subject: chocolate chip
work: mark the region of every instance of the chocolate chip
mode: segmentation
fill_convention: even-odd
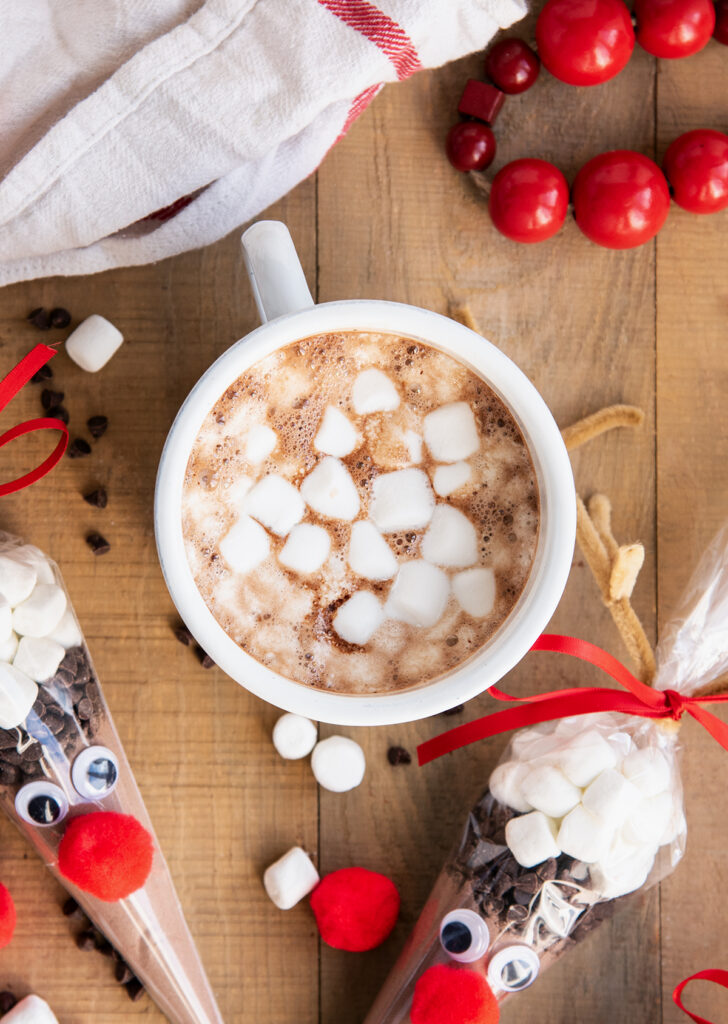
[[[69,458],[77,458],[86,456],[91,453],[91,448],[88,442],[85,439],[77,438],[72,441],[67,450],[67,454]]]
[[[46,388],[41,392],[41,403],[44,409],[49,412],[54,410],[61,406],[64,398],[64,393]]]
[[[90,417],[87,421],[87,426],[91,435],[94,439],[98,439],[106,432],[108,425],[108,418],[102,414]]]
[[[412,760],[411,754],[403,747],[399,746],[391,746],[387,752],[387,758],[391,766],[396,766],[402,764],[410,764]]]
[[[23,759],[21,754],[15,749],[5,749],[2,754],[2,758],[7,764],[14,765],[20,765]]]
[[[70,419],[68,411],[62,406],[57,406],[53,411],[53,416],[61,421],[67,425]]]
[[[41,743],[34,742],[22,751],[22,757],[25,762],[35,762],[40,760],[43,755],[43,749]]]
[[[76,706],[77,717],[83,721],[90,719],[93,713],[93,706],[91,701],[87,698],[83,698]]]
[[[449,716],[459,714],[464,710],[464,705],[461,704],[447,710],[442,713],[445,716]]]
[[[86,538],[86,543],[91,549],[94,555],[102,555],[108,553],[110,550],[110,543],[98,533],[89,533]]]
[[[135,1002],[139,1000],[144,993],[144,987],[137,977],[133,977],[124,986],[131,1001]]]
[[[102,487],[100,487],[91,492],[83,495],[83,500],[92,506],[101,509],[106,508],[108,501],[107,491]]]
[[[41,366],[31,378],[31,383],[40,383],[50,379],[54,376],[51,367],[46,364]]]
[[[0,992],[0,1014],[4,1014],[12,1010],[17,1003],[16,997],[10,991]]]
[[[212,658],[198,644],[195,648],[195,653],[199,661],[203,668],[208,669],[215,666],[215,664]]]
[[[504,896],[506,892],[513,888],[514,880],[508,873],[502,873],[498,878],[493,887],[493,892],[496,897],[500,897]]]
[[[93,931],[89,930],[81,931],[76,939],[76,944],[79,949],[83,951],[89,951],[96,948],[96,943]]]
[[[0,784],[7,786],[16,785],[20,780],[21,776],[21,772],[18,767],[13,765],[3,764],[0,768]]]
[[[79,904],[70,896],[64,903],[62,909],[63,916],[69,917],[74,915],[81,910],[80,909]]]
[[[508,908],[506,919],[508,923],[522,923],[528,916],[528,910],[526,906],[516,904]]]
[[[49,317],[51,326],[60,329],[67,327],[71,321],[71,315],[68,310],[62,307],[56,307],[50,311]]]
[[[134,978],[133,972],[129,968],[122,960],[119,960],[116,965],[115,970],[115,978],[120,984],[125,985]]]
[[[538,892],[541,887],[541,881],[536,873],[531,872],[527,872],[519,876],[517,883],[518,889],[525,893],[532,895]]]
[[[27,319],[32,325],[41,330],[49,330],[51,326],[50,317],[43,307],[38,307],[30,312],[27,317]]]
[[[178,641],[185,646],[189,646],[193,641],[193,636],[184,625],[175,627],[173,631],[175,636]]]
[[[516,904],[527,907],[530,903],[533,897],[533,894],[525,891],[520,888],[515,888],[513,894],[514,899]]]
[[[555,858],[549,858],[536,869],[536,873],[541,882],[555,879],[557,872],[557,863]]]

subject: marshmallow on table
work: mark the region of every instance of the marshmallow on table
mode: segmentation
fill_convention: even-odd
[[[309,857],[301,847],[295,846],[266,869],[263,878],[264,887],[269,897],[278,908],[284,910],[290,909],[313,890],[320,880],[318,873]]]
[[[62,645],[49,637],[43,637],[23,636],[20,640],[13,662],[14,667],[24,673],[37,683],[46,682],[54,676],[66,652]]]
[[[0,663],[0,727],[4,729],[14,728],[22,723],[29,713],[37,697],[38,689],[37,684],[28,676],[13,665],[5,663]]]
[[[646,747],[635,750],[626,757],[622,766],[622,772],[641,792],[646,797],[654,796],[670,787],[671,781],[671,771],[669,763],[661,751],[653,747]]]
[[[83,640],[82,635],[74,614],[69,605],[66,609],[60,621],[53,631],[49,634],[49,638],[56,641],[66,649],[81,645]]]
[[[517,862],[524,867],[532,867],[550,858],[557,858],[562,853],[556,838],[556,824],[548,817],[540,811],[535,811],[511,819],[506,823],[505,833],[506,843]]]
[[[371,519],[382,532],[389,533],[409,529],[418,529],[427,525],[432,518],[435,507],[435,500],[428,477],[422,470],[415,468],[408,468],[378,475],[373,481],[370,508]]]
[[[588,786],[605,768],[615,768],[617,761],[617,755],[611,746],[596,729],[589,729],[574,736],[558,755],[559,766],[568,779],[576,785],[581,787]]]
[[[247,515],[243,515],[234,524],[218,544],[219,551],[226,563],[234,572],[244,574],[255,568],[269,555],[270,543],[268,535],[263,527],[255,520]]]
[[[473,618],[482,618],[491,613],[495,602],[496,592],[495,576],[492,569],[481,567],[475,567],[456,574],[452,580],[452,588],[456,599],[463,610]]]
[[[39,637],[48,636],[58,625],[67,607],[67,598],[64,590],[56,584],[37,583],[30,596],[14,608],[13,616],[13,628],[18,634]]]
[[[108,362],[122,344],[123,336],[115,326],[103,317],[94,313],[83,321],[66,339],[65,348],[68,355],[77,365],[88,372],[97,372]]]
[[[357,787],[363,779],[366,765],[364,753],[360,745],[351,739],[341,736],[335,735],[319,742],[315,747],[311,757],[312,771],[318,783],[324,788],[333,792],[345,792]]]
[[[317,740],[317,733],[316,724],[308,718],[292,713],[286,713],[277,720],[272,733],[272,740],[275,748],[281,757],[285,759],[296,760],[306,756],[313,750]]]
[[[641,799],[633,808],[627,818],[623,830],[624,837],[630,842],[646,844],[659,844],[671,823],[673,819],[674,807],[674,796],[669,790],[652,796]]]
[[[383,411],[392,411],[399,406],[400,398],[396,388],[392,381],[381,371],[375,368],[370,368],[359,373],[352,386],[352,403],[357,414],[362,415]]]
[[[395,575],[398,565],[397,560],[387,542],[371,522],[362,520],[352,524],[347,559],[350,567],[358,575],[366,579],[378,581],[389,579]]]
[[[523,796],[522,787],[523,778],[531,771],[530,766],[516,761],[507,761],[497,766],[490,775],[489,788],[493,797],[502,804],[510,807],[519,812],[526,812],[534,809]]]
[[[601,772],[583,793],[582,802],[585,808],[596,817],[609,824],[615,829],[621,826],[641,797],[639,790],[618,771],[608,768]]]
[[[0,595],[4,596],[10,605],[14,607],[29,597],[37,581],[37,573],[32,566],[9,555],[0,555]]]
[[[243,451],[245,460],[254,465],[260,465],[273,451],[277,444],[277,435],[273,429],[263,424],[255,424],[250,428],[245,437]]]
[[[480,445],[480,440],[473,412],[467,402],[455,402],[440,407],[424,418],[424,440],[434,459],[446,463],[453,463],[466,459],[477,451]]]
[[[339,607],[332,621],[332,627],[341,638],[351,644],[362,645],[366,644],[384,620],[384,611],[379,601],[374,594],[369,591],[358,591]]]
[[[423,560],[412,560],[401,565],[386,602],[385,612],[388,617],[419,627],[431,627],[440,619],[448,602],[450,583],[446,574],[440,569]]]
[[[278,556],[279,562],[293,571],[303,574],[308,574],[318,571],[329,556],[331,542],[329,534],[323,527],[308,523],[300,523],[293,527],[283,547]]]
[[[551,765],[540,765],[533,768],[524,776],[521,786],[523,797],[531,806],[552,818],[560,818],[577,805],[581,798],[581,790],[572,784],[559,769]]]
[[[359,433],[351,422],[340,410],[333,406],[328,406],[325,411],[317,433],[314,438],[313,445],[315,449],[325,454],[337,457],[342,457],[352,452],[360,442],[361,438]]]
[[[575,859],[590,863],[598,861],[609,849],[614,837],[615,831],[611,825],[595,817],[582,804],[578,804],[562,820],[557,839],[562,851]]]
[[[270,474],[263,477],[245,496],[242,503],[242,511],[261,523],[278,536],[286,536],[294,525],[302,519],[305,513],[304,501],[298,491],[290,482],[275,474]]]
[[[31,994],[19,1001],[12,1009],[2,1016],[3,1024],[60,1024],[51,1009],[49,1004],[35,994]]]
[[[475,529],[470,520],[458,509],[448,505],[442,504],[436,506],[429,526],[422,542],[421,549],[422,556],[427,560],[444,567],[462,569],[476,562],[478,555],[478,541]]]
[[[436,467],[432,479],[433,488],[439,496],[446,497],[464,486],[471,477],[471,469],[470,464],[462,460],[448,465],[443,465]]]
[[[359,511],[360,505],[358,493],[352,477],[344,464],[332,456],[326,456],[306,477],[301,486],[301,496],[308,506],[326,518],[347,521],[353,520]]]

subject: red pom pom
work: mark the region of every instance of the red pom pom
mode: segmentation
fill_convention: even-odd
[[[497,1024],[499,1017],[499,1004],[484,976],[474,970],[441,964],[430,968],[420,977],[415,986],[410,1016],[412,1024]]]
[[[13,900],[9,892],[5,886],[0,883],[0,948],[3,948],[9,944],[13,936],[16,924],[16,912]]]
[[[74,818],[68,826],[59,846],[58,855],[58,866],[62,875],[79,888],[104,901],[111,902],[124,898],[144,886],[151,870],[153,854],[153,841],[149,832],[133,816],[112,812],[100,811]]]
[[[324,877],[310,897],[310,903],[323,941],[334,948],[355,952],[367,951],[379,945],[388,937],[395,925],[399,912],[400,898],[394,883],[384,875],[359,867],[352,867],[338,870]]]

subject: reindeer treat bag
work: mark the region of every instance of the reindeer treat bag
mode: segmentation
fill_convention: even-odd
[[[0,534],[0,804],[48,867],[139,978],[172,1024],[221,1024],[221,1018],[179,904],[175,889],[104,698],[91,658],[57,566],[39,550],[6,534]]]

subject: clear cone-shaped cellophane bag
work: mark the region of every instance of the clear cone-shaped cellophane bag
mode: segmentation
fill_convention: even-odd
[[[52,872],[144,984],[153,999],[172,1024],[221,1024],[222,1020],[184,916],[169,872],[110,714],[59,569],[40,550],[0,532],[0,804]],[[153,843],[152,867],[143,885],[117,901],[97,898],[62,876],[57,852],[66,831],[77,817],[98,812],[114,812],[133,816],[151,836]]]
[[[441,1018],[431,1009],[449,998],[456,1005],[458,984],[473,992],[468,1024],[493,1021],[488,1007],[493,995],[500,1002],[534,984],[539,974],[637,893],[654,885],[674,870],[684,853],[687,832],[680,773],[677,723],[609,712],[563,718],[514,732],[481,797],[473,807],[411,935],[364,1024],[425,1024]],[[657,672],[652,685],[688,696],[707,691],[728,671],[728,526],[714,539],[689,583],[678,613],[668,625],[657,651]],[[479,989],[460,972],[475,972],[486,983]],[[478,991],[482,992],[482,1016],[476,1013]],[[436,985],[432,968],[440,971]]]

